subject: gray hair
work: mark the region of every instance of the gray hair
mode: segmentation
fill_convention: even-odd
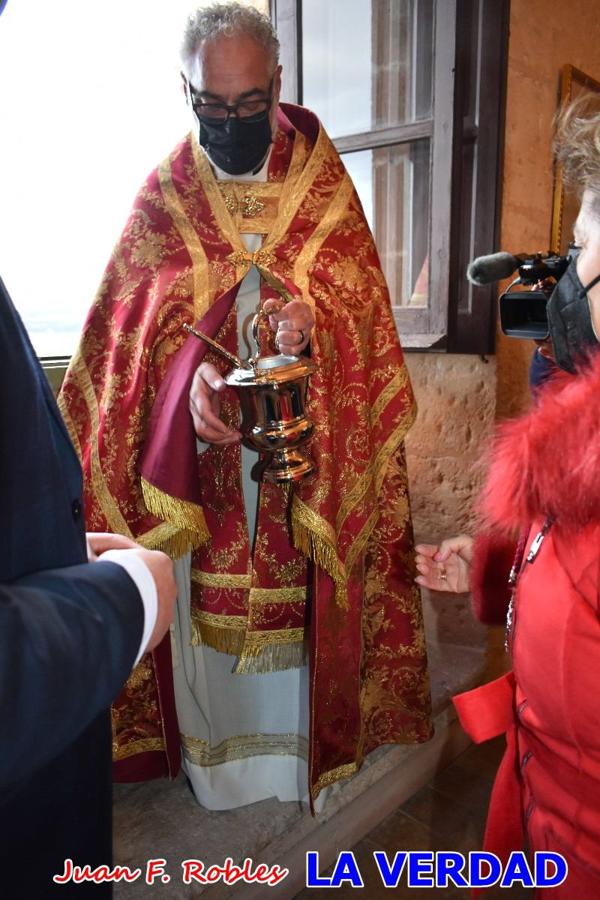
[[[189,78],[195,57],[203,41],[210,41],[222,36],[244,35],[253,39],[264,49],[273,62],[273,69],[278,65],[280,47],[276,32],[269,18],[253,7],[236,2],[227,2],[199,8],[189,16],[185,29],[180,54],[184,74]]]

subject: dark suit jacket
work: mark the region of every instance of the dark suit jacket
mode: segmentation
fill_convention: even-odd
[[[144,609],[135,584],[121,567],[109,562],[86,563],[80,467],[48,385],[19,318],[0,279],[0,897],[42,900],[50,896],[106,897],[111,889],[93,885],[55,887],[51,875],[62,872],[67,856],[78,865],[111,863],[111,744],[109,706],[130,672],[142,635]]]

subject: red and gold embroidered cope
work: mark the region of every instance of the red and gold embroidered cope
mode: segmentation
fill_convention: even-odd
[[[61,392],[61,408],[82,459],[85,474],[88,529],[126,533],[147,546],[179,555],[192,549],[192,616],[194,640],[239,657],[239,675],[299,665],[308,647],[311,669],[310,786],[313,797],[325,786],[356,771],[366,753],[383,743],[427,741],[431,733],[425,646],[419,596],[413,584],[413,550],[403,439],[414,418],[414,402],[375,246],[355,190],[334,147],[312,113],[283,103],[266,183],[218,183],[198,142],[189,135],[144,183],[110,262]],[[204,356],[224,371],[222,362],[182,329],[184,323],[194,324],[237,353],[236,288],[253,264],[262,275],[261,297],[299,297],[314,306],[316,323],[309,348],[316,367],[309,389],[308,414],[316,426],[310,449],[318,474],[291,488],[262,484],[254,545],[250,545],[242,492],[239,446],[211,447],[198,456],[186,398],[195,368]],[[113,708],[116,775],[132,780],[174,770],[179,755],[168,646],[142,659]],[[238,424],[237,398],[229,391],[222,410],[226,423]],[[250,255],[239,236],[245,232],[264,234],[261,249]]]

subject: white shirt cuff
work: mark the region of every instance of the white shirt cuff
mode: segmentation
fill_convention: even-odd
[[[141,642],[138,653],[132,668],[138,663],[146,648],[155,626],[158,613],[158,605],[156,585],[150,570],[140,557],[138,551],[134,549],[113,549],[103,553],[98,557],[99,561],[110,561],[123,567],[134,582],[140,594],[144,607],[144,624]]]

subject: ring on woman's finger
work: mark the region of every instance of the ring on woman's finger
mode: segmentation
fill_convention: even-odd
[[[439,572],[438,576],[440,580],[446,581],[447,579],[447,575],[446,571],[444,567],[442,567]]]

